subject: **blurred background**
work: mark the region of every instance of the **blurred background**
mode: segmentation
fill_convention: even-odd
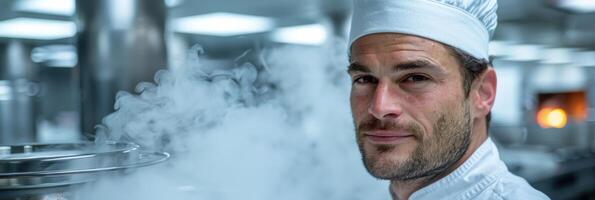
[[[187,50],[194,44],[203,45],[208,62],[222,63],[229,62],[247,53],[254,57],[265,47],[284,45],[315,46],[327,43],[345,44],[351,10],[351,0],[309,0],[301,1],[279,0],[225,0],[92,0],[1,0],[0,5],[0,144],[12,144],[36,142],[74,141],[91,137],[97,124],[108,114],[112,112],[116,93],[121,90],[133,91],[136,84],[142,81],[152,81],[155,72],[161,69],[176,68],[185,58]],[[490,46],[491,60],[498,74],[498,94],[492,116],[490,135],[500,145],[502,158],[513,172],[526,178],[533,186],[549,195],[553,199],[595,199],[595,109],[595,64],[595,0],[499,0],[499,25]]]

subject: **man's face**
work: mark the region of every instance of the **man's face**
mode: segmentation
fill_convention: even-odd
[[[372,175],[380,179],[408,180],[435,175],[440,173],[460,159],[469,146],[471,125],[470,108],[464,93],[460,65],[446,46],[428,39],[401,34],[387,33],[369,35],[359,39],[352,44],[349,72],[352,82],[352,86],[350,99],[352,112],[356,128],[357,140],[365,166]]]

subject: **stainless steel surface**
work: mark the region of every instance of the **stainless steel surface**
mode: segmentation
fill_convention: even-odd
[[[20,41],[11,41],[6,44],[0,46],[0,144],[4,144],[28,142],[34,142],[36,139],[36,124],[37,108],[35,102],[38,91],[38,86],[35,81],[38,76],[37,65],[31,61],[30,57],[31,47]]]
[[[0,146],[0,199],[44,199],[49,196],[69,196],[80,186],[93,181],[106,174],[116,171],[131,169],[152,165],[162,162],[169,158],[169,154],[164,152],[156,152],[140,150],[138,145],[131,143],[112,142],[103,144],[89,143],[38,144],[29,144],[5,146]]]
[[[36,138],[36,110],[35,97],[39,89],[36,83],[23,79],[16,80],[0,80],[0,144],[10,144],[30,142],[35,142]]]
[[[152,152],[138,150],[139,146],[135,144],[128,143],[95,144],[93,143],[72,143],[68,144],[32,144],[8,146],[2,146],[3,153],[0,157],[0,178],[6,178],[61,175],[116,170],[149,165],[163,161],[169,157],[168,153]]]
[[[116,93],[121,90],[132,92],[138,83],[144,81],[153,81],[153,77],[156,71],[166,67],[166,48],[164,38],[166,8],[163,0],[107,0],[95,1],[77,0],[76,5],[76,14],[78,26],[77,45],[79,61],[82,103],[81,113],[82,117],[82,130],[86,133],[93,133],[96,125],[101,122],[102,118],[113,111]]]
[[[9,80],[20,79],[35,80],[38,76],[38,66],[31,60],[30,56],[32,49],[32,45],[28,44],[23,41],[13,40],[8,42],[0,45],[0,80]]]
[[[44,188],[34,189],[15,190],[9,191],[0,191],[0,200],[72,200],[76,199],[73,191],[74,191],[82,186],[81,184],[73,184],[75,185],[61,186]]]
[[[91,168],[85,168],[56,171],[47,171],[31,173],[9,174],[5,177],[0,172],[0,199],[3,200],[9,199],[13,200],[20,199],[76,199],[75,194],[79,188],[98,179],[103,176],[108,175],[114,175],[115,171],[128,170],[132,170],[137,168],[156,164],[165,161],[170,155],[163,152],[157,152],[133,151],[132,155],[127,156],[124,161],[111,163],[111,165],[98,166],[87,166]],[[107,163],[105,158],[97,161],[101,163]]]
[[[0,193],[5,192],[17,190],[47,188],[63,186],[79,184],[90,182],[94,180],[95,176],[91,174],[81,174],[73,175],[69,174],[67,175],[39,176],[23,177],[4,178],[0,178]]]
[[[97,144],[88,142],[90,143],[84,143],[40,144],[9,145],[5,146],[0,146],[0,163],[10,163],[15,164],[16,162],[29,161],[48,159],[68,158],[82,156],[105,154],[109,154],[125,152],[136,150],[139,146],[132,143],[119,143]]]
[[[43,161],[40,163],[30,163],[23,165],[25,169],[33,165],[35,169],[39,165],[43,165],[47,162],[52,164],[46,164],[52,168],[59,168],[57,169],[53,169],[37,171],[28,171],[14,172],[0,173],[0,178],[30,177],[35,176],[50,176],[61,175],[78,174],[111,171],[148,166],[162,162],[169,158],[169,154],[164,152],[133,151],[135,152],[122,153],[110,156],[106,155],[93,155],[68,157],[68,159],[57,162],[55,159],[50,159]]]

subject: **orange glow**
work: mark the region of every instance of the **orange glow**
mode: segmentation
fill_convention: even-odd
[[[563,128],[567,123],[567,114],[563,109],[559,108],[542,108],[537,114],[537,121],[539,125],[543,128]]]

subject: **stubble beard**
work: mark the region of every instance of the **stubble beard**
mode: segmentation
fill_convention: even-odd
[[[386,180],[409,181],[426,177],[432,177],[441,174],[445,171],[462,157],[468,148],[470,143],[471,123],[469,108],[464,101],[462,113],[448,115],[448,111],[444,111],[433,126],[434,133],[432,137],[424,137],[423,130],[419,125],[415,124],[405,125],[404,129],[414,134],[419,144],[407,159],[402,161],[388,160],[389,154],[395,151],[395,146],[391,145],[374,145],[376,153],[365,152],[364,145],[361,136],[362,126],[356,127],[358,145],[362,155],[362,159],[367,170],[371,175],[377,178]],[[380,123],[377,119],[362,123],[369,128]]]

